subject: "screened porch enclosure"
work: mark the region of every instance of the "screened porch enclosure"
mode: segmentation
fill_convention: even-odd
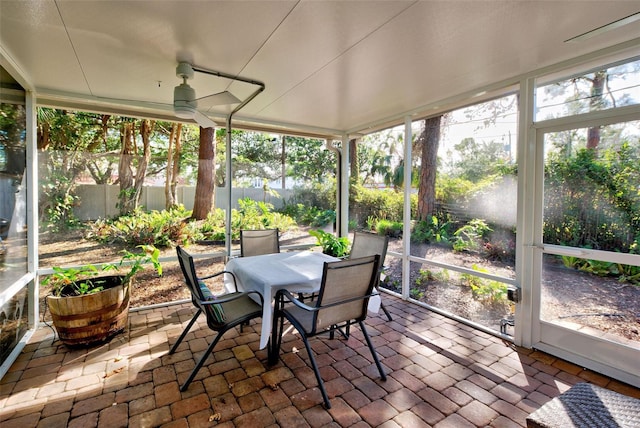
[[[122,116],[177,123],[172,104],[173,88],[181,82],[175,71],[179,61],[265,82],[267,88],[235,115],[233,105],[201,106],[199,111],[222,128],[257,131],[282,138],[304,137],[322,141],[333,156],[330,176],[335,179],[335,234],[350,236],[350,221],[371,230],[380,228],[394,237],[388,256],[391,268],[384,287],[409,308],[416,304],[528,349],[537,349],[629,384],[640,386],[636,363],[640,350],[637,327],[638,251],[638,166],[640,112],[637,11],[630,2],[596,2],[586,9],[569,2],[552,2],[545,9],[534,3],[497,2],[488,14],[486,4],[415,2],[290,2],[228,3],[163,2],[152,7],[146,2],[73,2],[69,1],[0,2],[0,48],[2,115],[0,139],[2,218],[11,224],[1,229],[3,261],[0,271],[0,301],[6,321],[2,332],[11,338],[0,372],[5,375],[39,325],[39,278],[50,268],[38,252],[43,184],[50,181],[44,170],[52,165],[39,150],[37,107]],[[386,187],[397,195],[391,219],[387,208],[378,214],[354,212],[351,160],[372,136],[392,129],[394,145],[375,141],[390,157]],[[244,100],[252,91],[229,77],[197,74],[188,80],[200,97],[228,91]],[[422,169],[428,159],[435,173],[434,202],[428,215],[421,211]],[[421,143],[423,124],[437,119],[440,124],[439,150],[429,155]],[[234,168],[230,141],[224,142],[226,175]],[[242,200],[227,188],[226,206]],[[236,41],[233,52],[222,42],[232,35]],[[224,237],[228,253],[233,234],[227,230]],[[581,291],[598,287],[598,292],[588,296]],[[491,114],[465,118],[483,109]]]

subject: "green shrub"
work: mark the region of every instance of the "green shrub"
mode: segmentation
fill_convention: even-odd
[[[594,275],[602,277],[608,276],[617,278],[620,283],[630,283],[636,285],[640,285],[640,266],[628,265],[624,264],[586,259],[570,256],[560,256],[565,267],[574,269]]]
[[[286,204],[279,212],[282,214],[292,218],[299,224],[310,225],[316,227],[321,227],[335,222],[336,218],[335,210],[331,209],[325,209],[314,206],[306,206],[300,203],[295,204]]]
[[[306,207],[316,207],[320,210],[333,209],[336,205],[336,185],[335,178],[328,183],[314,183],[312,186],[298,187],[293,188],[293,194],[286,202],[287,205],[302,205]]]
[[[428,282],[430,282],[436,280],[435,276],[434,276],[433,272],[428,269],[420,269],[418,273],[418,277],[415,280],[415,284],[418,286],[426,286]]]
[[[231,236],[232,240],[238,240],[241,229],[278,229],[282,232],[297,228],[297,224],[295,220],[288,215],[281,212],[274,212],[272,204],[246,198],[238,201],[239,209],[233,209],[231,215],[232,219]],[[198,240],[224,241],[226,232],[226,214],[224,210],[220,209],[216,209],[209,213],[206,219],[198,224],[198,228],[194,233]]]
[[[348,255],[350,240],[346,237],[338,237],[332,234],[319,229],[317,230],[310,230],[309,234],[313,236],[317,239],[317,245],[321,246],[323,250],[323,253],[336,257],[343,257]]]
[[[42,199],[47,202],[42,203],[43,207],[43,223],[49,229],[55,232],[66,230],[80,226],[80,222],[74,214],[73,208],[77,203],[80,198],[73,193],[73,186],[68,177],[62,175],[57,177],[55,181],[44,181],[42,185]]]
[[[190,241],[186,220],[190,215],[190,211],[186,210],[181,206],[170,210],[145,212],[142,208],[137,208],[132,214],[119,217],[113,220],[103,219],[96,221],[90,227],[86,237],[105,243],[123,243],[130,246],[151,245],[158,247],[169,247],[174,243],[185,244]]]
[[[403,228],[403,224],[400,222],[392,221],[383,219],[378,221],[375,227],[376,231],[378,235],[387,236],[397,237],[401,235]]]
[[[483,302],[491,304],[500,304],[507,300],[507,285],[498,281],[485,279],[475,275],[463,273],[461,276],[462,283],[470,287],[475,298]],[[475,271],[486,273],[489,272],[485,269],[481,268],[474,264],[471,268]]]
[[[438,217],[432,216],[429,221],[419,221],[414,226],[411,237],[412,241],[418,243],[435,243],[448,244],[450,239],[450,223],[441,221]]]
[[[310,224],[315,227],[320,227],[332,224],[334,224],[336,220],[336,214],[335,210],[324,210],[317,213],[317,214],[313,219]]]
[[[482,241],[485,235],[492,230],[483,219],[473,219],[465,225],[454,232],[453,247],[454,251],[478,251],[481,247]]]
[[[224,241],[226,231],[225,227],[226,221],[226,215],[225,210],[219,209],[214,209],[208,214],[206,219],[194,226],[195,238],[196,240],[219,241]],[[239,232],[237,232],[236,240],[239,238]]]
[[[356,220],[359,224],[364,226],[371,218],[401,222],[403,221],[404,204],[403,193],[385,189],[371,189],[360,186],[352,186],[350,196],[350,217]],[[417,195],[411,195],[411,202],[412,212],[416,213],[417,203]],[[369,229],[372,228],[368,225]]]

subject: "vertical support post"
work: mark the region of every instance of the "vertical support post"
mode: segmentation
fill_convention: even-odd
[[[282,134],[281,143],[281,167],[282,181],[281,188],[284,190],[286,187],[286,150],[285,152],[286,144],[286,136]]]
[[[533,290],[539,288],[533,286],[537,276],[539,282],[539,269],[536,264],[536,225],[537,211],[541,209],[538,200],[536,189],[539,188],[536,170],[538,166],[537,159],[537,133],[533,126],[535,111],[535,78],[527,78],[520,81],[519,100],[519,116],[517,150],[518,180],[517,214],[516,227],[516,279],[521,288],[521,302],[516,304],[514,332],[514,344],[521,346],[530,347],[539,340],[539,320],[533,315],[536,311],[534,302],[539,302],[540,296],[533,297]]]
[[[227,193],[227,205],[225,227],[225,246],[227,257],[231,257],[231,250],[232,238],[231,234],[232,214],[232,165],[231,158],[232,154],[231,147],[231,113],[227,119],[226,127],[225,168],[225,178]]]
[[[38,255],[38,183],[37,144],[36,140],[37,132],[37,122],[35,97],[32,91],[26,91],[25,95],[26,123],[26,172],[27,200],[26,222],[28,226],[27,239],[27,273],[36,273],[39,264]],[[39,282],[36,274],[29,283],[28,296],[31,300],[29,302],[29,312],[28,316],[30,328],[35,329],[37,326],[39,315]]]
[[[411,188],[412,140],[412,121],[410,116],[405,116],[404,143],[404,157],[405,161],[404,176],[404,196],[403,219],[402,265],[402,296],[406,301],[409,297],[410,289],[410,262],[409,257],[410,253],[411,219]]]
[[[349,185],[350,161],[349,140],[349,136],[345,134],[342,137],[342,144],[341,151],[342,153],[340,165],[340,184],[339,182],[340,190],[339,194],[340,196],[340,209],[339,220],[337,226],[338,236],[348,236],[349,200]]]

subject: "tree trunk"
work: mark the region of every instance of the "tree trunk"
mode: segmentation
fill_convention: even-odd
[[[181,141],[181,134],[182,124],[178,123],[176,127],[176,132],[174,152],[172,166],[172,180],[170,186],[171,194],[173,195],[173,199],[177,202],[177,195],[176,191],[178,179],[180,175],[181,157],[182,146]]]
[[[141,159],[139,157],[134,186],[133,207],[134,210],[138,206],[145,177],[148,164],[151,156],[150,147],[150,136],[155,122],[146,119],[141,121],[140,126],[140,132],[143,144],[143,153]]]
[[[599,110],[603,103],[603,97],[604,85],[607,78],[607,74],[606,70],[595,72],[592,82],[590,103],[591,111]],[[595,150],[597,149],[600,141],[600,127],[596,126],[588,129],[587,142],[587,148]]]
[[[174,154],[174,150],[178,150],[177,144],[178,145],[181,129],[181,124],[175,122],[172,126],[168,144],[167,161],[165,187],[165,198],[166,202],[165,207],[167,210],[177,206],[177,198],[175,192],[175,183],[177,179],[177,168],[174,167],[175,163],[179,160],[179,152],[177,157]]]
[[[50,134],[50,126],[48,122],[43,122],[37,129],[37,149],[43,151],[47,149],[51,143]]]
[[[423,131],[418,138],[418,145],[422,147],[421,155],[420,184],[418,194],[418,220],[426,220],[435,213],[435,192],[437,165],[437,158],[440,136],[440,128],[442,116],[438,116],[432,118],[426,119]]]
[[[110,115],[100,115],[101,127],[101,131],[92,144],[87,148],[86,152],[92,152],[96,151],[99,152],[98,147],[101,143],[102,148],[105,152],[109,151],[107,139],[109,130],[109,123]],[[111,163],[109,163],[105,171],[101,171],[99,164],[95,159],[91,157],[87,164],[87,168],[96,184],[109,184],[112,172]]]
[[[121,153],[118,170],[119,182],[119,199],[118,206],[120,215],[124,215],[128,213],[132,210],[132,206],[131,202],[133,179],[132,164],[135,148],[133,138],[133,124],[129,122],[122,123],[121,134]]]
[[[175,200],[174,196],[171,192],[171,183],[173,179],[172,172],[173,172],[173,168],[172,164],[173,160],[173,141],[175,137],[176,124],[174,123],[172,126],[170,135],[168,143],[167,156],[166,178],[165,181],[165,207],[167,210],[172,208],[175,204]]]
[[[350,185],[355,185],[359,183],[359,176],[358,157],[356,139],[351,139],[349,142],[349,151],[350,157],[349,161],[350,163]]]
[[[215,142],[215,128],[204,128],[200,127],[199,152],[199,161],[192,218],[196,220],[201,220],[205,219],[213,207],[214,199]],[[227,185],[230,185],[231,180],[227,179]]]

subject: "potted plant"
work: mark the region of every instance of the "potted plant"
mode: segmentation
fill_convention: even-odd
[[[322,246],[322,252],[329,255],[340,258],[348,256],[349,245],[350,243],[348,237],[338,237],[331,233],[326,232],[320,229],[315,230],[310,230],[309,234],[317,238],[317,245]]]
[[[46,298],[46,304],[51,313],[54,326],[62,342],[68,345],[88,345],[106,341],[126,328],[128,320],[130,289],[134,276],[143,269],[145,264],[151,262],[160,276],[163,272],[159,261],[159,250],[152,246],[138,246],[142,251],[136,254],[126,250],[119,264],[106,264],[99,268],[91,264],[85,265],[78,268],[65,268],[53,267],[54,273],[43,280],[42,285],[52,285],[52,291]],[[101,275],[101,272],[111,272],[107,275]]]

